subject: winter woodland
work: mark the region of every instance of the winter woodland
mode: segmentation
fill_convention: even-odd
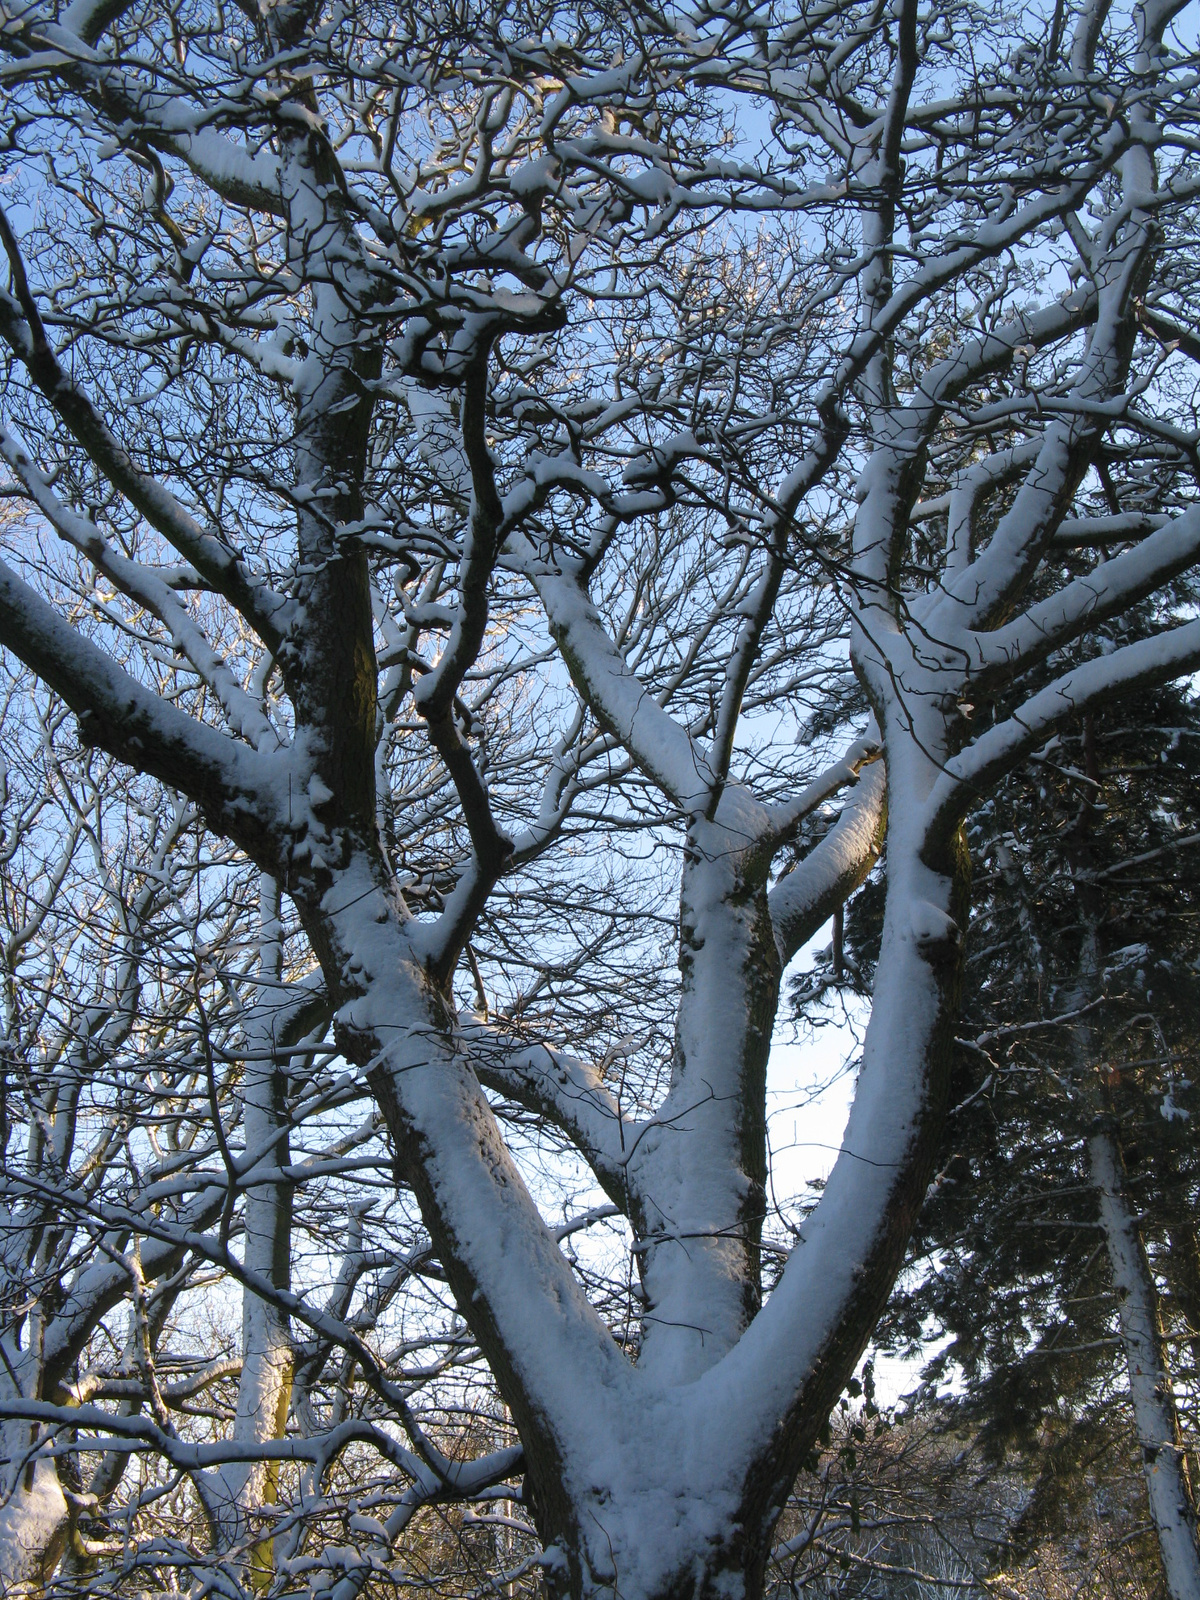
[[[752,1600],[763,1592],[780,1515],[887,1303],[933,1171],[947,1112],[971,898],[967,823],[1010,772],[1119,702],[1200,670],[1200,621],[1185,582],[1200,557],[1197,240],[1200,217],[1200,17],[1180,0],[1003,7],[978,0],[325,4],[318,0],[0,0],[0,457],[4,960],[0,1571],[14,1592],[260,1594],[340,1600],[429,1584],[436,1511],[491,1541],[480,1594],[535,1583],[575,1600]],[[793,1206],[772,1185],[765,1077],[789,964],[873,872],[885,903],[845,1144],[815,1205]],[[1194,1527],[1174,1436],[1147,1459],[1148,1497],[1172,1594],[1200,1595]],[[1094,1158],[1130,1276],[1122,1319],[1135,1319],[1147,1264],[1101,1123]],[[1134,1330],[1147,1427],[1172,1427],[1154,1315]]]

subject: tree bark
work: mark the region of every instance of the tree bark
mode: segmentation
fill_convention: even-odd
[[[1171,1378],[1166,1362],[1157,1293],[1134,1208],[1125,1189],[1124,1164],[1115,1122],[1105,1111],[1097,1073],[1097,1055],[1092,1028],[1086,1020],[1074,1025],[1072,1041],[1076,1082],[1081,1105],[1093,1118],[1086,1144],[1090,1178],[1095,1191],[1115,1293],[1135,1426],[1166,1583],[1172,1600],[1200,1600],[1200,1555]],[[1082,1006],[1103,994],[1099,931],[1105,909],[1093,879],[1092,807],[1085,804],[1067,847],[1075,866],[1075,896],[1082,928],[1077,997]],[[1090,734],[1085,723],[1085,747]]]
[[[3,1499],[0,1505],[0,1580],[8,1600],[39,1594],[58,1561],[68,1537],[70,1513],[54,1461],[44,1454],[37,1454],[40,1426],[10,1421],[0,1432],[0,1445],[3,1449]]]
[[[1119,1306],[1119,1322],[1151,1515],[1157,1536],[1168,1590],[1173,1600],[1200,1600],[1200,1552],[1197,1548],[1195,1522],[1187,1489],[1171,1379],[1165,1362],[1156,1291],[1133,1208],[1124,1187],[1123,1161],[1116,1135],[1110,1123],[1100,1122],[1087,1139],[1090,1174],[1099,1199],[1100,1216]]]
[[[244,1129],[247,1156],[277,1170],[289,1161],[285,1080],[279,1057],[285,1011],[282,1001],[281,903],[278,882],[265,874],[260,877],[259,973],[257,1003],[247,1022]],[[247,1289],[243,1298],[243,1360],[232,1440],[254,1446],[283,1436],[291,1391],[293,1355],[288,1316]],[[255,1514],[276,1501],[277,1468],[273,1462],[229,1463],[204,1477],[202,1487],[218,1551],[228,1552],[249,1538]],[[282,1291],[290,1288],[292,1189],[287,1181],[274,1180],[247,1188],[245,1207],[245,1264],[247,1269]],[[252,1590],[267,1588],[274,1562],[270,1537],[250,1548],[248,1580]]]

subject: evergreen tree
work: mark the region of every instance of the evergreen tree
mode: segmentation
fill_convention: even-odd
[[[1200,997],[1200,702],[1178,684],[1148,693],[1118,711],[1089,715],[1010,776],[972,820],[973,916],[946,1137],[902,1279],[878,1341],[913,1352],[941,1346],[924,1372],[926,1394],[952,1375],[961,1391],[950,1410],[955,1424],[969,1423],[988,1462],[1026,1460],[1033,1488],[1003,1556],[1019,1562],[1046,1539],[1077,1538],[1083,1524],[1144,1493],[1138,1482],[1182,1465],[1178,1533],[1194,1546],[1196,1449],[1200,1431],[1200,1233],[1197,1229]],[[853,901],[807,997],[825,985],[868,981],[880,933],[881,891],[872,879]],[[1138,1302],[1114,1257],[1113,1204],[1148,1293],[1149,1348],[1129,1348]],[[1140,1429],[1131,1404],[1131,1374],[1142,1379],[1175,1437]],[[1113,643],[1135,636],[1146,620],[1126,618]],[[1155,1515],[1144,1537],[1146,1561],[1155,1567]],[[1104,1163],[1118,1198],[1101,1192]],[[1191,1593],[1186,1580],[1167,1583],[1171,1594]]]

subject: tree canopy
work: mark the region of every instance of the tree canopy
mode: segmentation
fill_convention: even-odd
[[[778,1516],[887,1299],[932,1172],[946,1113],[970,899],[966,820],[1012,768],[1090,711],[1200,666],[1200,621],[1187,611],[1120,640],[1105,628],[1191,569],[1200,555],[1191,250],[1199,192],[1195,18],[1178,0],[1009,12],[983,3],[396,6],[0,0],[4,537],[0,608],[30,785],[12,883],[45,937],[11,915],[5,1197],[12,1248],[0,1351],[8,1469],[0,1561],[14,1582],[141,1583],[126,1570],[193,1571],[206,1586],[351,1596],[420,1564],[404,1534],[422,1505],[494,1502],[553,1592],[638,1600],[759,1594]],[[785,966],[869,872],[886,837],[886,903],[862,1065],[842,1155],[799,1231],[769,1208],[765,1077]],[[213,1273],[242,1292],[236,1369],[221,1375],[186,1349]],[[225,1382],[206,1440],[167,1405]],[[153,1522],[165,1495],[204,1511],[205,1537]],[[113,932],[84,910],[86,842]],[[68,821],[60,873],[41,784]],[[74,949],[48,938],[64,885]],[[349,1462],[371,1458],[367,1496],[344,1490]],[[113,1463],[134,1451],[147,1467],[135,1485]],[[450,1379],[497,1400],[458,1405]]]

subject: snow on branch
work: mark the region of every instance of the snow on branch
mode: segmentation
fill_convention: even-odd
[[[249,852],[272,864],[281,857],[290,819],[288,807],[289,777],[296,785],[297,798],[306,792],[290,760],[261,755],[176,709],[125,672],[102,650],[78,633],[6,564],[0,562],[0,640],[62,695],[79,717],[83,740],[101,746],[123,761],[183,791],[215,822],[241,841]]]
[[[533,580],[546,610],[548,624],[582,697],[602,725],[634,759],[639,767],[684,813],[704,812],[719,783],[702,750],[631,671],[581,585],[568,575],[539,572]]]
[[[963,811],[1002,774],[1068,722],[1115,695],[1129,694],[1195,671],[1200,664],[1200,621],[1191,621],[1122,646],[1066,672],[1024,702],[1016,712],[973,740],[960,754],[948,760],[929,797],[926,826],[934,834],[957,822]]]
[[[865,878],[879,854],[886,817],[886,769],[881,759],[866,766],[832,826],[802,861],[780,878],[769,894],[769,907],[780,959],[785,965],[843,903]]]
[[[1091,627],[1122,613],[1192,566],[1200,555],[1200,508],[1195,508],[1152,532],[1132,549],[1122,552],[1061,588],[1049,599],[1032,605],[1006,626],[973,635],[979,677],[1021,669],[1041,659]]]
[[[19,295],[23,305],[0,289],[0,335],[22,362],[55,411],[116,489],[201,573],[217,592],[226,596],[255,627],[268,648],[279,647],[282,600],[250,579],[241,560],[221,536],[203,529],[162,484],[141,473],[86,395],[63,370],[48,341],[30,291]],[[18,286],[24,283],[24,270],[8,225],[0,211],[0,230]]]
[[[572,1139],[607,1192],[625,1209],[628,1203],[626,1165],[637,1136],[637,1126],[626,1119],[617,1100],[594,1068],[573,1056],[511,1037],[473,1017],[460,1017],[459,1030],[464,1048],[482,1084],[545,1116]]]

